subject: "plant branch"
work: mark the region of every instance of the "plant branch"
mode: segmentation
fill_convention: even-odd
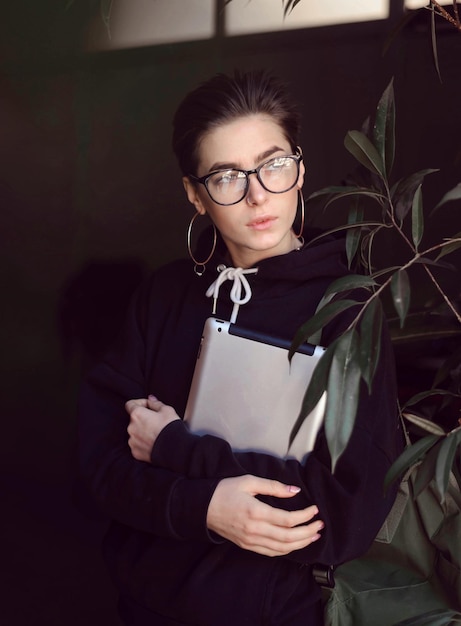
[[[446,246],[456,241],[461,241],[461,237],[453,237],[455,238],[450,238],[448,239],[444,242],[437,244],[434,245],[420,253],[420,256],[426,256],[431,253],[441,249]]]
[[[348,327],[346,332],[355,327],[366,309],[373,300],[379,296],[390,283],[392,279],[392,275],[382,283],[382,285],[364,302],[361,309]],[[426,264],[422,264],[429,277],[456,318],[461,325],[461,316],[457,311],[452,303]],[[449,242],[438,244],[427,249],[420,253],[415,251],[414,257],[405,264],[398,268],[400,272],[408,269],[413,265],[420,261],[420,259],[430,253],[440,249],[452,242],[452,239]],[[394,268],[388,268],[390,272]],[[410,242],[408,241],[409,245],[413,248]],[[401,234],[406,238],[403,232]],[[397,230],[401,230],[396,226]]]
[[[397,231],[403,238],[414,254],[414,257],[405,265],[401,269],[407,269],[417,262],[421,257],[426,256],[432,252],[442,249],[445,246],[453,242],[451,241],[435,245],[427,249],[421,253],[417,252],[415,247],[403,231],[401,227],[396,222],[391,200],[389,197],[389,202],[392,209],[389,213],[391,219],[394,226]],[[427,265],[423,263],[423,266],[430,279],[460,324],[461,324],[461,317],[451,301],[444,291]],[[384,283],[386,285],[390,279]]]
[[[412,253],[416,255],[417,251],[415,247],[409,239],[404,232],[402,228],[397,222],[395,218],[395,210],[393,205],[389,187],[386,181],[385,182],[386,190],[388,195],[389,209],[388,213],[392,222],[393,226],[411,249]]]
[[[458,24],[459,23],[460,23],[459,13],[458,10],[457,1],[455,0],[453,0],[453,7],[455,18]]]
[[[391,276],[367,299],[363,304],[360,310],[354,319],[350,324],[345,332],[347,332],[355,327],[366,309],[372,301],[378,297],[381,293],[391,282],[392,276]]]
[[[455,17],[452,16],[446,9],[441,6],[437,0],[430,0],[431,4],[433,8],[432,10],[437,10],[438,14],[452,24],[455,28],[461,32],[461,24],[458,13],[456,0],[453,1],[454,7]]]
[[[461,317],[460,315],[436,279],[427,265],[423,264],[424,269],[433,283],[436,288],[460,324],[461,324]]]

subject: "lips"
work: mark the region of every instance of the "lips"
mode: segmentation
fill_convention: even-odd
[[[252,221],[247,224],[247,226],[253,229],[258,230],[264,230],[271,227],[273,225],[277,218],[270,216],[262,216],[252,220]]]

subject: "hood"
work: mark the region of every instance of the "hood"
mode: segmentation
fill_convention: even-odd
[[[316,229],[305,229],[303,235],[305,243],[301,249],[286,254],[265,259],[258,263],[258,279],[271,281],[281,279],[286,280],[305,281],[311,278],[328,277],[337,278],[348,273],[345,251],[345,235],[326,235],[314,241],[323,231]],[[212,272],[206,272],[208,276],[212,275],[214,280],[220,266],[232,266],[225,245],[218,231],[216,250],[207,266]],[[200,236],[198,243],[196,255],[197,258],[206,258],[213,237],[211,227],[208,227]]]
[[[313,241],[322,231],[311,231],[305,231],[304,238],[306,244],[299,250],[295,250],[287,254],[273,257],[261,261],[258,265],[258,278],[262,281],[275,281],[280,279],[305,282],[311,280],[322,278],[329,278],[333,280],[348,273],[345,251],[345,241],[343,237],[337,237],[326,235],[317,240]]]
[[[290,291],[296,291],[301,284],[305,290],[307,284],[312,283],[317,293],[323,292],[332,281],[349,273],[346,262],[344,238],[330,235],[314,240],[323,231],[305,230],[304,235],[305,245],[299,250],[295,250],[289,253],[264,259],[254,267],[243,270],[230,265],[226,248],[222,240],[218,241],[215,253],[208,264],[206,274],[207,296],[214,298],[213,314],[217,314],[217,301],[232,302],[234,306],[230,321],[235,322],[240,307],[256,297],[258,301],[283,297]],[[211,236],[208,232],[208,241]]]

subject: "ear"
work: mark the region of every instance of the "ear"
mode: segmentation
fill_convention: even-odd
[[[297,184],[298,189],[302,189],[304,182],[304,178],[306,169],[304,164],[304,160],[300,162],[300,165],[299,176]],[[297,149],[300,154],[302,154],[302,150],[300,146],[297,146]]]
[[[185,191],[188,198],[189,202],[193,204],[199,214],[204,215],[206,212],[206,210],[199,195],[198,190],[198,185],[194,184],[187,176],[184,176],[182,180]]]

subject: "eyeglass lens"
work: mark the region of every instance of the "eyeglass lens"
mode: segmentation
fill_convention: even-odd
[[[255,170],[259,181],[266,190],[275,193],[283,193],[293,187],[297,180],[298,176],[298,160],[292,156],[282,156],[271,159]],[[206,182],[208,191],[212,199],[219,204],[233,204],[242,200],[245,196],[247,192],[249,181],[249,177],[246,171],[234,169],[230,169],[221,171],[211,175]]]

